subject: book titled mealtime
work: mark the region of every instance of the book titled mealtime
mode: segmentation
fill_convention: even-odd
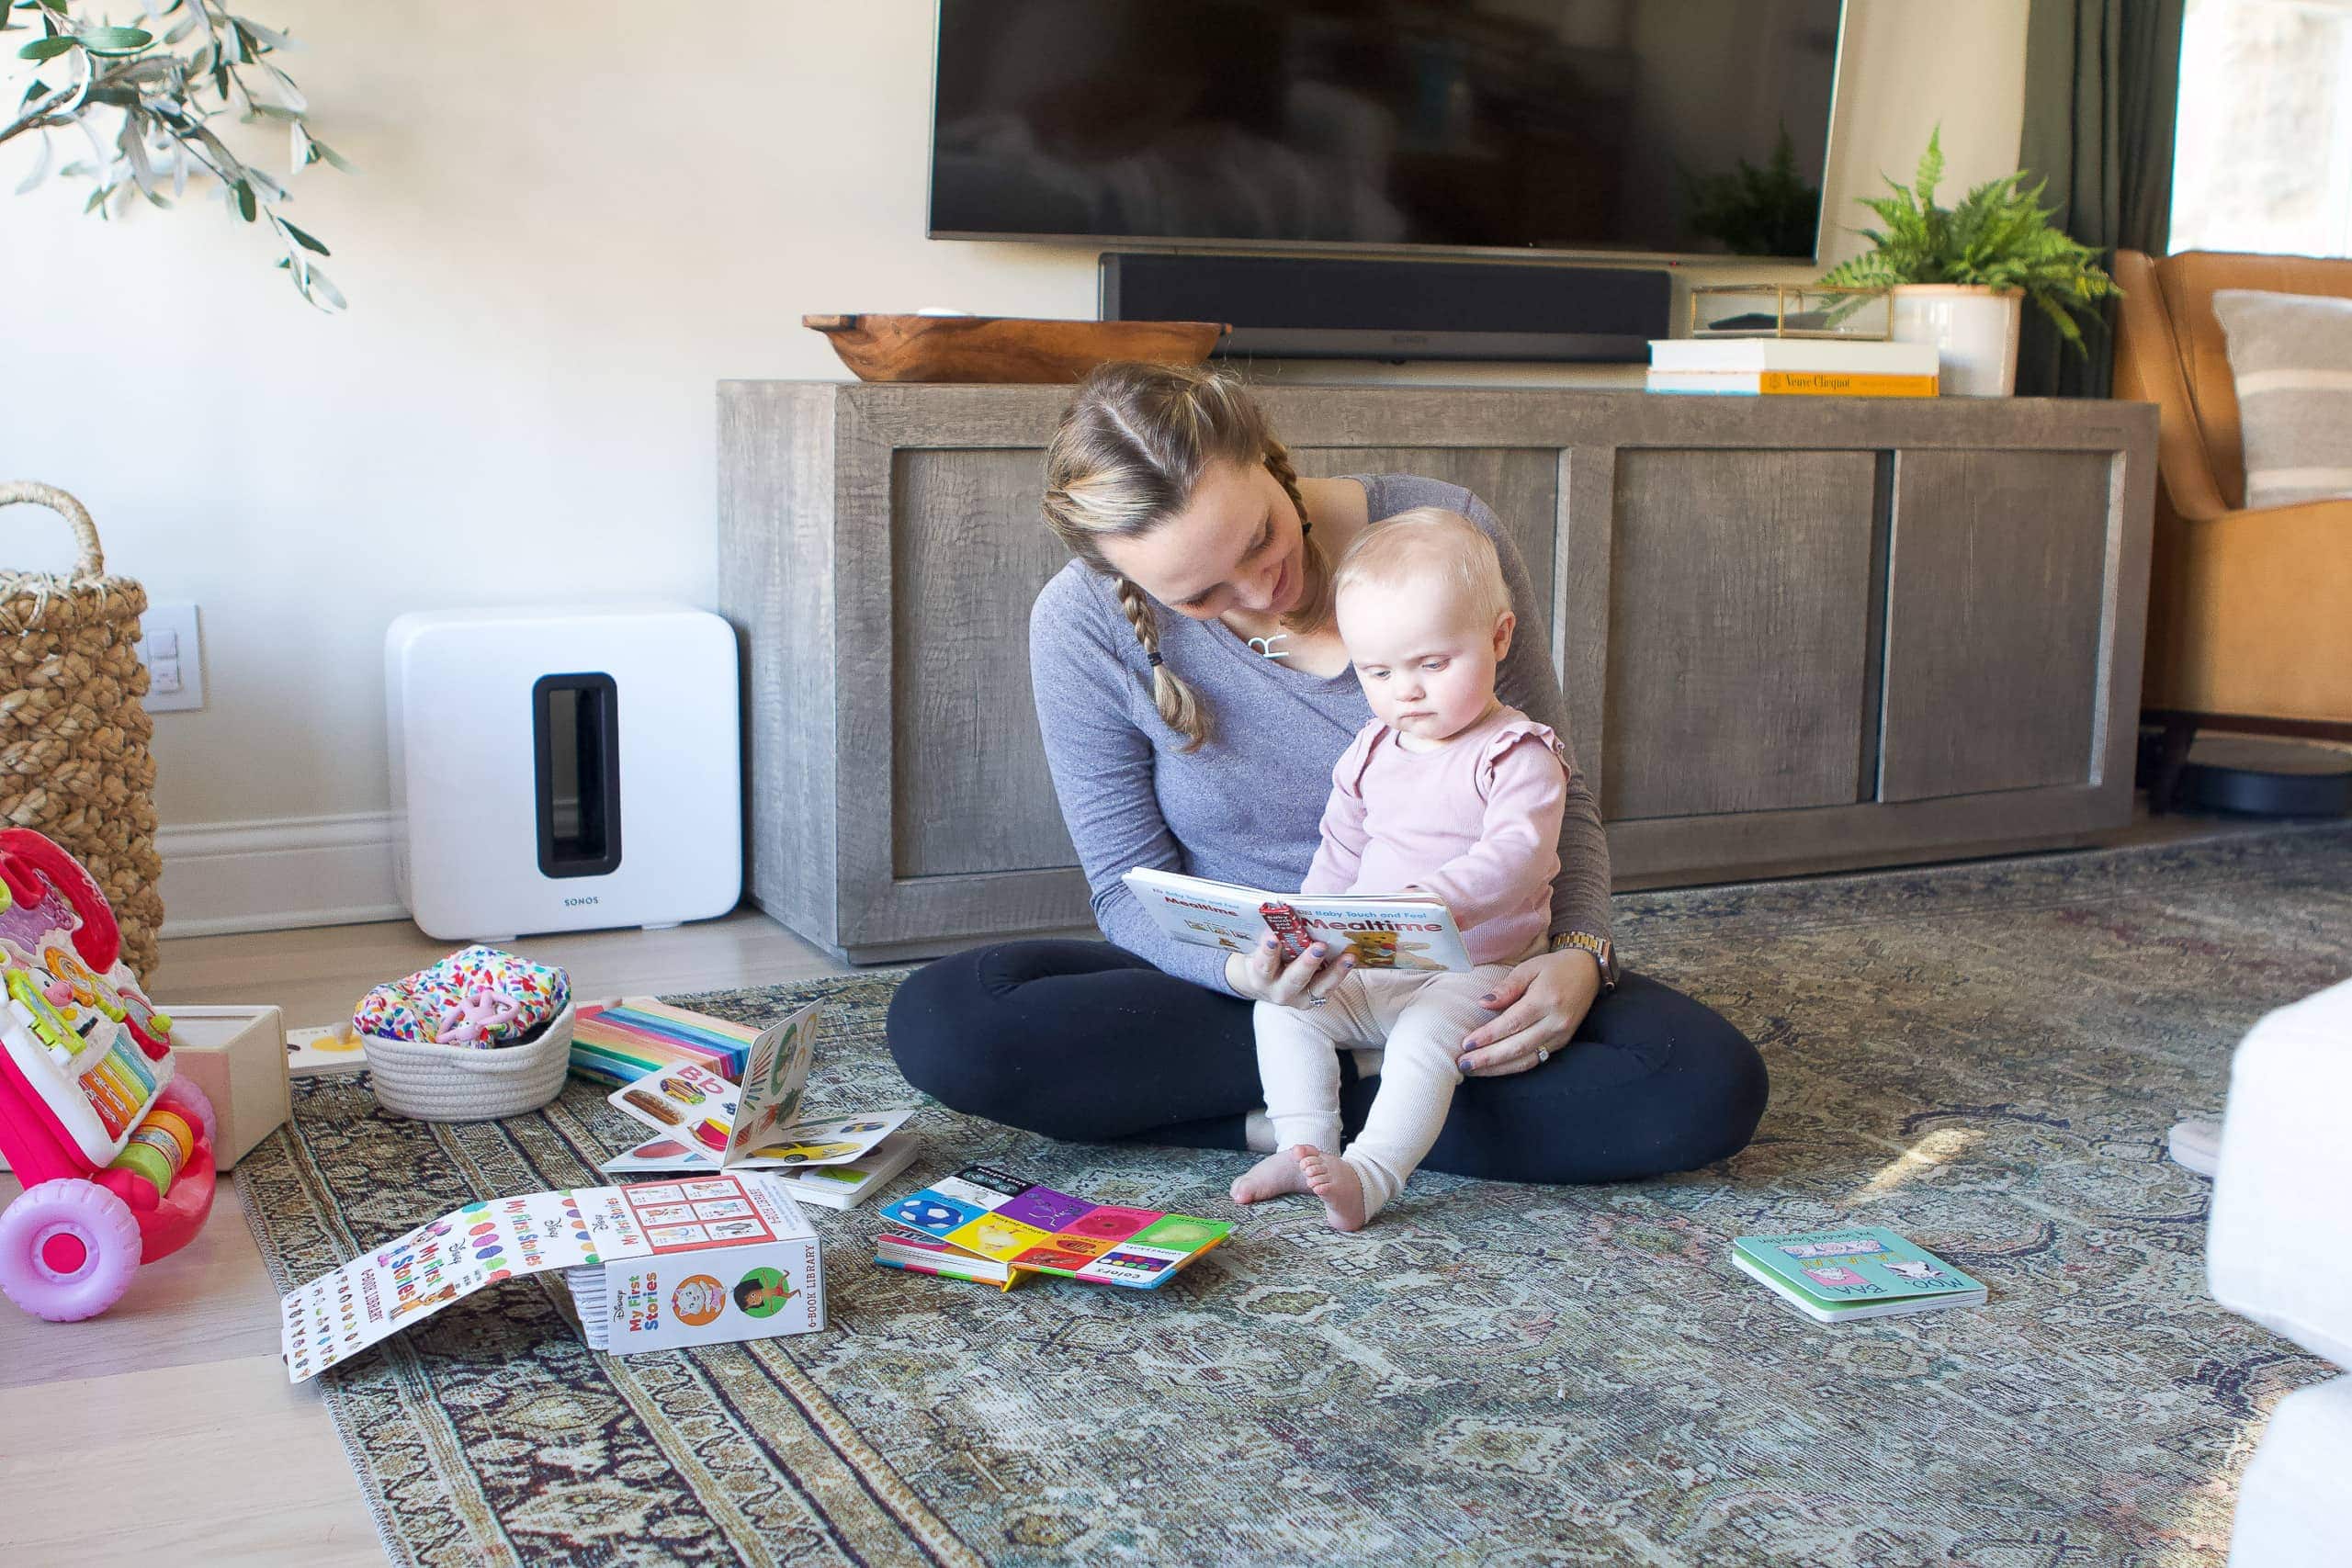
[[[1178,942],[1242,953],[1253,951],[1271,934],[1293,958],[1317,942],[1352,953],[1364,968],[1415,970],[1466,970],[1473,966],[1451,913],[1440,900],[1415,896],[1315,895],[1258,889],[1139,866],[1123,879],[1160,929]]]

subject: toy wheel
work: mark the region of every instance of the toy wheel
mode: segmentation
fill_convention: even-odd
[[[217,1145],[217,1118],[209,1098],[200,1088],[183,1075],[175,1075],[158,1096],[157,1105],[198,1121],[209,1148]]]
[[[28,1189],[0,1216],[0,1292],[31,1314],[53,1322],[79,1321],[104,1312],[122,1295],[141,1261],[142,1247],[139,1228],[129,1206],[112,1193],[86,1180],[69,1179],[47,1181]]]

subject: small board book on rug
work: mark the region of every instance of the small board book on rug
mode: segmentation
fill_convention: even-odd
[[[1792,1309],[1818,1322],[1838,1323],[1983,1303],[1988,1292],[1982,1283],[1888,1229],[1871,1227],[1775,1236],[1736,1237],[1731,1255],[1734,1265],[1768,1286]]]
[[[323,1074],[359,1071],[367,1066],[363,1039],[352,1031],[347,1021],[338,1024],[287,1030],[284,1035],[287,1056],[287,1072],[289,1078],[312,1077]]]
[[[1041,1273],[1136,1289],[1156,1289],[1225,1240],[1233,1229],[1230,1223],[1095,1201],[1073,1196],[990,1166],[976,1165],[884,1207],[880,1215],[890,1228],[878,1241],[876,1262],[883,1266],[1012,1287],[1025,1273]]]
[[[618,1110],[663,1134],[603,1164],[606,1172],[734,1170],[833,1165],[857,1160],[876,1146],[913,1112],[912,1107],[810,1120],[798,1115],[818,1036],[820,1003],[811,1003],[760,1033],[748,1056],[740,1087],[696,1062],[663,1067],[606,1096]]]
[[[1407,896],[1314,895],[1261,890],[1139,866],[1125,874],[1124,880],[1159,927],[1177,942],[1250,953],[1272,934],[1294,958],[1317,940],[1345,946],[1363,967],[1414,970],[1468,969],[1472,966],[1451,912],[1437,899]]]
[[[807,1332],[825,1326],[819,1241],[805,1214],[763,1174],[715,1173],[688,1179],[538,1192],[467,1203],[287,1294],[281,1301],[281,1350],[293,1383],[302,1382],[489,1285],[523,1275],[564,1269],[591,1345],[617,1354]]]
[[[614,1085],[628,1085],[660,1069],[690,1064],[699,1066],[730,1081],[738,1081],[763,1032],[754,1027],[681,1009],[650,997],[636,997],[583,1005],[578,1009],[571,1051],[571,1071]]]

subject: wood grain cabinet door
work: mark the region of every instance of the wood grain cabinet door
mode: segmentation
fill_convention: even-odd
[[[1042,454],[1029,449],[914,449],[895,454],[890,670],[892,877],[894,881],[1075,866],[1078,861],[1055,797],[1035,716],[1028,656],[1028,618],[1038,591],[1070,558],[1042,520]]]
[[[1301,476],[1408,474],[1463,486],[1488,506],[1519,549],[1540,609],[1538,625],[1521,628],[1519,636],[1535,636],[1549,647],[1553,614],[1560,461],[1555,449],[1453,447],[1311,447],[1294,452],[1294,463]]]
[[[1852,805],[1862,797],[1874,626],[1873,531],[1879,457],[1874,452],[1622,448],[1616,456],[1611,547],[1602,811],[1611,820]]]
[[[1904,451],[1896,453],[1887,608],[1884,724],[1879,799],[1891,802],[2094,782],[2101,737],[2098,726],[2105,675],[2102,632],[2113,609],[2108,551],[2116,457],[2101,451]]]

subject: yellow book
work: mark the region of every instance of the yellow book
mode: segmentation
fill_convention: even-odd
[[[1646,381],[1651,392],[1711,395],[1767,395],[1929,398],[1939,395],[1939,378],[1931,375],[1893,375],[1826,371],[1666,372],[1652,370]]]
[[[1765,371],[1758,374],[1759,394],[1863,396],[1870,397],[1933,397],[1939,394],[1939,378],[1934,376],[1878,375],[1817,371]]]

